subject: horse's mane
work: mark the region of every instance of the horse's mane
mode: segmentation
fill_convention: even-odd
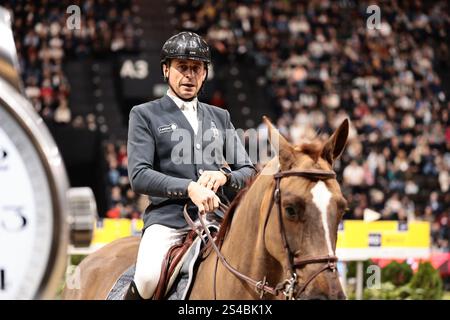
[[[231,203],[227,210],[224,214],[224,218],[220,226],[219,232],[216,237],[216,244],[220,249],[227,232],[231,225],[232,220],[235,212],[242,199],[256,179],[259,175],[259,173],[252,177],[246,182],[246,186],[240,190]]]

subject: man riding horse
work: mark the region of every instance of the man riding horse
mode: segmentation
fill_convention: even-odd
[[[195,206],[191,206],[190,214],[195,221],[197,217],[196,211],[203,213],[218,211],[220,202],[226,198],[224,194],[233,194],[246,186],[246,181],[254,175],[256,171],[235,131],[228,111],[199,101],[197,97],[206,80],[211,59],[209,46],[200,36],[191,32],[181,32],[167,40],[161,51],[161,68],[169,89],[162,98],[133,107],[130,113],[128,139],[128,167],[130,183],[135,192],[148,195],[151,202],[144,214],[144,229],[138,253],[134,278],[126,294],[124,299],[148,299],[152,297],[158,284],[163,260],[170,247],[181,242],[190,229],[183,215],[184,205],[191,201]],[[232,154],[232,159],[225,159],[225,155]],[[212,145],[214,152],[209,152]]]

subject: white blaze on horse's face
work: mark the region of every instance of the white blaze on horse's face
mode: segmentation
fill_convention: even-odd
[[[325,237],[326,242],[328,250],[328,254],[332,256],[334,255],[333,248],[331,242],[329,226],[328,222],[327,209],[332,195],[323,181],[318,181],[315,186],[311,189],[312,197],[313,202],[320,212],[321,214],[321,219],[324,231]]]

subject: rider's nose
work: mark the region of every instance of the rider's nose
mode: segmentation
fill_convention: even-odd
[[[194,75],[194,70],[192,68],[188,68],[185,73],[185,76],[188,77],[193,77]]]

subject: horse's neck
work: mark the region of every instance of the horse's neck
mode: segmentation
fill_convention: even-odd
[[[272,175],[268,176],[260,174],[253,183],[238,205],[221,249],[221,253],[230,265],[243,274],[259,281],[267,275],[267,281],[271,284],[278,283],[278,278],[271,278],[281,273],[279,264],[270,256],[266,250],[264,240],[264,226],[266,211],[270,200],[273,183]],[[216,254],[210,254],[200,265],[189,299],[251,299],[258,298],[253,287],[249,287],[228,270],[218,260]]]
[[[259,176],[244,196],[238,206],[234,215],[229,231],[224,240],[221,252],[230,264],[242,273],[260,280],[269,273],[267,269],[273,264],[273,260],[266,250],[264,240],[264,222],[266,213],[263,207],[261,211],[262,202],[270,201],[270,185],[271,179],[266,176]]]

